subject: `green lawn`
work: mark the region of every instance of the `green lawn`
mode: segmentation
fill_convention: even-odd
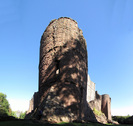
[[[49,123],[44,124],[30,121],[31,120],[18,120],[14,121],[2,121],[0,122],[0,126],[109,126],[107,125],[96,123],[67,123],[53,124],[47,124]],[[117,126],[132,126],[130,125],[114,125]]]

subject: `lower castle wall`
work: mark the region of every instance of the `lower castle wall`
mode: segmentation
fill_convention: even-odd
[[[91,81],[90,77],[89,76],[88,74],[87,88],[87,102],[89,102],[95,99],[95,83]]]
[[[33,109],[34,111],[37,107],[39,102],[39,92],[35,92],[33,95],[33,96],[30,101],[29,108],[26,114],[28,114],[32,112]]]
[[[99,111],[102,111],[105,115],[105,116],[108,118],[106,119],[111,121],[112,120],[111,113],[111,97],[110,99],[109,95],[105,94],[103,95],[99,95],[96,90],[95,95],[95,99],[91,101],[88,103],[92,110],[95,108],[96,109]]]

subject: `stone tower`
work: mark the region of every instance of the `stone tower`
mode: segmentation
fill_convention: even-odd
[[[104,113],[108,120],[112,120],[111,113],[111,99],[108,94],[104,94],[103,96],[102,94],[102,102],[101,111]]]
[[[83,36],[82,32],[78,27],[77,22],[69,18],[63,17],[65,18],[60,18],[56,20],[56,19],[50,22],[50,23],[44,32],[41,39],[40,48],[40,52],[39,75],[39,99],[38,110],[41,110],[43,113],[43,117],[42,115],[41,120],[56,121],[56,122],[65,121],[79,120],[84,118],[87,104],[86,100],[87,80],[88,71],[87,62],[87,55],[86,42]]]
[[[88,75],[87,56],[86,42],[83,36],[82,32],[78,27],[77,22],[71,19],[72,18],[63,17],[58,19],[52,20],[44,32],[41,39],[40,46],[40,51],[39,74],[39,91],[34,93],[33,97],[30,102],[29,110],[27,112],[26,118],[34,118],[40,120],[56,122],[70,122],[75,120],[78,121],[83,121],[81,120],[95,122],[107,123],[107,121],[112,122],[111,113],[111,98],[107,95],[99,95],[97,91],[95,93],[95,83],[93,83]],[[95,113],[94,109],[104,113],[100,117]],[[88,85],[87,82],[87,75],[88,77]]]

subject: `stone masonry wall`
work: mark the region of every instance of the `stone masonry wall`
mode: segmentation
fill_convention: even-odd
[[[86,98],[87,80],[87,69],[88,71],[87,62],[87,57],[86,42],[83,36],[82,32],[78,27],[77,22],[69,18],[59,18],[59,19],[51,21],[42,36],[40,46],[40,52],[39,75],[39,94],[40,98],[39,107],[43,112],[42,120],[45,119],[49,121],[54,121],[58,120],[58,122],[63,121],[69,121],[74,120],[83,119],[85,115],[84,114],[86,110],[87,106]]]
[[[33,95],[33,96],[30,101],[29,105],[29,109],[27,110],[26,114],[29,114],[30,113],[38,107],[39,99],[39,93],[37,92],[36,91]]]
[[[34,108],[33,96],[29,103],[29,108],[26,113],[27,114],[31,113]]]
[[[95,109],[104,113],[106,117],[106,118],[103,119],[103,117],[101,118],[96,119],[100,122],[104,121],[102,122],[106,122],[108,120],[110,123],[112,121],[111,112],[111,97],[110,99],[109,95],[105,94],[103,95],[99,95],[97,91],[95,93],[95,99],[91,101],[88,103],[92,110],[95,108]],[[100,120],[102,119],[102,121]]]
[[[111,120],[111,111],[110,107],[111,103],[111,100],[108,95],[99,95],[96,91],[95,95],[95,84],[88,77],[88,88],[87,85],[87,76],[88,74],[86,42],[83,36],[82,30],[79,29],[76,21],[66,17],[57,19],[52,20],[44,32],[41,39],[40,46],[40,50],[39,73],[39,91],[34,93],[33,97],[30,102],[29,110],[27,114],[27,118],[35,118],[39,120],[45,121],[60,122],[70,122],[75,120],[78,121],[90,121],[97,122],[97,121],[106,123],[107,121],[106,117]],[[96,116],[93,112],[94,106],[98,110],[104,112],[106,116],[103,117],[102,119]]]
[[[95,83],[91,81],[90,76],[88,75],[87,88],[87,102],[89,102],[95,99]]]
[[[104,114],[105,113],[106,116],[108,120],[112,120],[111,113],[111,97],[110,99],[109,95],[105,94],[103,95],[102,96],[102,103],[101,110]]]

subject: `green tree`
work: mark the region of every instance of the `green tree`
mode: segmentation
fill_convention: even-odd
[[[11,111],[11,116],[12,116],[16,118],[18,118],[15,111]]]
[[[9,105],[10,107],[8,100],[6,99],[6,95],[2,93],[0,93],[0,113],[1,115],[6,114],[8,115],[9,113]]]
[[[19,117],[20,119],[24,119],[26,115],[26,112],[22,113],[24,112],[21,112]]]
[[[9,106],[9,111],[8,115],[11,116],[12,112],[11,108]]]

